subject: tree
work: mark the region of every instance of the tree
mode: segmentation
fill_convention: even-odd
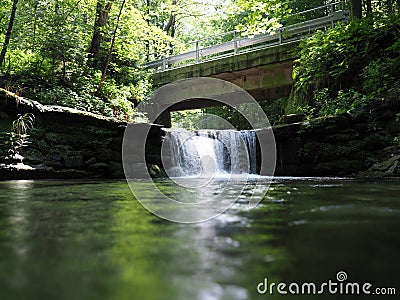
[[[169,17],[168,23],[164,26],[164,31],[172,37],[174,37],[175,33],[176,14],[176,12],[172,11],[171,11],[171,13]],[[176,4],[176,0],[173,0],[172,3],[173,6],[177,5]]]
[[[372,14],[372,0],[366,0],[366,6],[367,16],[371,16]]]
[[[96,68],[98,64],[99,60],[100,50],[101,44],[103,40],[103,32],[104,28],[107,24],[108,16],[112,6],[112,1],[98,0],[96,7],[96,15],[95,22],[93,28],[93,34],[89,51],[89,61],[92,67]]]
[[[362,18],[362,0],[351,0],[351,13],[354,18]]]
[[[0,54],[0,65],[2,65],[6,55],[7,49],[9,45],[12,32],[14,24],[15,16],[17,8],[18,0],[14,0],[13,3],[10,18],[8,25],[7,32],[6,31],[5,39],[3,45],[2,50]]]
[[[126,0],[123,0],[122,4],[121,4],[115,27],[111,41],[107,57],[102,75],[100,82],[97,89],[96,94],[98,94],[100,92],[106,78],[108,67],[111,60],[111,58],[115,42],[118,29],[122,12],[125,4]]]

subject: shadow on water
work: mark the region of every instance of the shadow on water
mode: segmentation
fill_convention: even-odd
[[[273,182],[265,198],[257,208],[250,210],[240,201],[222,215],[208,222],[186,225],[164,221],[146,211],[133,197],[125,182],[31,181],[18,181],[0,182],[0,299],[246,299],[320,299],[321,295],[294,296],[273,294],[259,295],[256,290],[257,284],[267,277],[269,282],[311,282],[320,283],[335,279],[338,271],[346,271],[349,282],[371,282],[374,286],[399,288],[398,251],[400,244],[399,226],[400,222],[399,181],[361,182],[345,180],[295,180],[279,179]],[[160,181],[160,188],[178,194],[172,187]],[[359,299],[363,297],[336,295],[330,298]]]

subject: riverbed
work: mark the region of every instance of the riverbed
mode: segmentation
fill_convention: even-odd
[[[314,282],[317,287],[330,280],[341,282],[371,283],[373,293],[376,287],[393,287],[400,293],[399,249],[400,245],[400,180],[366,181],[343,179],[278,178],[274,180],[262,202],[255,208],[249,209],[245,201],[239,201],[223,214],[209,221],[195,224],[178,224],[161,219],[147,211],[133,196],[126,181],[0,181],[0,299],[146,299],[201,299],[321,299],[321,295],[283,295],[276,290],[265,290],[265,283],[286,283],[286,293],[290,283]],[[341,299],[338,291],[334,297],[325,289],[324,298]],[[161,180],[156,183],[161,187],[171,184]],[[345,299],[352,299],[354,295],[341,295]],[[371,298],[362,294],[356,299]],[[339,274],[347,276],[338,280]],[[386,296],[391,300],[397,296]]]

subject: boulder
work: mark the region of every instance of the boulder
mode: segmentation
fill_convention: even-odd
[[[390,176],[396,176],[400,175],[400,155],[395,155],[385,160],[374,164],[368,171],[369,175]]]
[[[83,167],[83,160],[82,156],[74,156],[70,157],[64,157],[64,167],[68,169],[74,169]]]

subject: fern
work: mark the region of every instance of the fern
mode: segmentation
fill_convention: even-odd
[[[23,115],[17,115],[17,119],[13,121],[12,126],[10,132],[6,133],[6,138],[4,144],[8,149],[8,154],[13,156],[19,154],[21,148],[26,146],[30,143],[29,140],[29,135],[26,133],[33,127],[35,120],[35,116],[31,113],[27,113]]]

